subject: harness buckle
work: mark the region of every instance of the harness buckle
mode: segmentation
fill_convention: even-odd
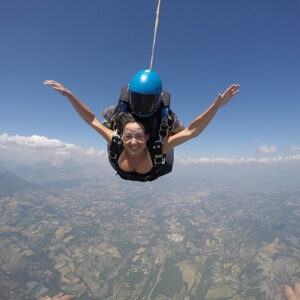
[[[154,164],[157,165],[161,164],[165,164],[165,159],[164,155],[160,154],[161,155],[155,155],[154,160]]]
[[[109,157],[114,160],[118,159],[117,158],[117,153],[114,152],[109,150],[108,153],[109,151]]]

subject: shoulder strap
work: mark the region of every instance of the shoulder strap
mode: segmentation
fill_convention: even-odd
[[[121,88],[121,92],[120,96],[119,101],[122,101],[128,103],[128,94],[129,90],[127,89],[130,87],[126,86],[124,86]]]
[[[113,110],[109,111],[109,118],[105,115],[106,109],[105,109],[102,114],[109,122],[112,129],[114,121],[113,120],[115,116],[121,112],[127,112],[128,110],[129,105],[128,104],[128,86],[125,86],[121,88],[121,92],[119,100],[117,105],[113,107],[112,106]]]
[[[122,148],[123,143],[121,138],[119,134],[116,132],[115,131],[112,137],[112,140],[108,150],[109,159],[113,161],[113,162],[117,162]]]
[[[165,162],[165,152],[164,154],[162,150],[163,146],[163,141],[158,140],[156,139],[150,138],[147,144],[147,146],[149,150],[151,155],[151,159],[153,164],[153,168],[159,170]]]
[[[170,102],[171,94],[167,92],[164,90],[163,90],[161,94],[162,100],[165,108],[166,107],[170,107]]]
[[[128,90],[128,86],[123,86],[121,89],[120,97],[117,105],[113,114],[117,114],[121,112],[127,112],[128,110],[129,105],[128,104],[128,95],[129,91]]]

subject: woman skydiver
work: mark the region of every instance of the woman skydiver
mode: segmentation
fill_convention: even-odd
[[[46,80],[43,84],[51,86],[63,95],[67,97],[79,115],[108,142],[109,152],[109,159],[112,166],[122,178],[135,181],[151,181],[172,171],[173,158],[172,152],[175,147],[186,142],[191,139],[197,137],[206,127],[215,115],[219,108],[227,104],[238,92],[239,85],[234,84],[229,87],[223,94],[219,94],[211,106],[203,113],[199,116],[185,129],[181,128],[173,135],[166,137],[161,144],[156,144],[157,141],[151,137],[149,130],[149,122],[144,122],[143,118],[139,118],[134,114],[123,112],[115,114],[114,119],[114,131],[100,123],[94,113],[71,92],[59,83],[52,80]],[[161,161],[161,165],[155,162],[161,158],[153,149],[156,149],[162,146],[162,152],[166,157]],[[145,104],[149,99],[149,93],[138,95],[137,99],[143,100],[142,96],[146,96]],[[151,106],[154,112],[154,105]],[[131,88],[129,84],[129,92]],[[132,92],[134,92],[134,84]]]

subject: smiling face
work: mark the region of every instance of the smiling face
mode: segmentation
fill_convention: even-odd
[[[143,154],[146,148],[147,142],[149,138],[150,134],[146,134],[145,131],[144,127],[139,123],[135,122],[129,122],[131,123],[127,123],[124,129],[122,137],[123,141],[123,145],[128,154],[132,157],[138,157],[138,156]]]

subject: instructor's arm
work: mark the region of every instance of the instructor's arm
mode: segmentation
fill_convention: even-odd
[[[83,103],[70,91],[68,90],[59,83],[52,80],[48,80],[44,81],[44,85],[54,86],[53,87],[53,89],[61,93],[62,95],[67,97],[77,112],[82,118],[82,119],[98,132],[108,143],[110,143],[112,138],[113,132],[113,131],[107,128],[99,122],[94,113]]]

